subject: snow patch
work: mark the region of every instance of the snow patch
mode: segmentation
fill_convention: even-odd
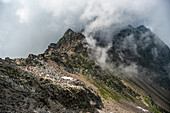
[[[63,78],[61,79],[73,80],[73,78],[71,77],[64,76],[60,78]]]
[[[120,53],[118,53],[119,57],[119,59],[120,57],[123,62],[124,60]]]
[[[139,106],[136,107],[139,109],[140,109],[145,112],[149,112],[149,111]]]

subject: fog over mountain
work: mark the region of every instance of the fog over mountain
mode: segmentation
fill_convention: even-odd
[[[62,36],[66,29],[71,28],[76,31],[80,31],[84,28],[84,34],[86,35],[91,32],[94,32],[98,30],[107,31],[103,36],[104,40],[109,40],[109,29],[115,29],[123,27],[129,25],[136,27],[140,25],[144,25],[149,28],[158,36],[170,47],[170,16],[169,12],[170,8],[170,4],[169,0],[120,0],[106,0],[108,1],[100,0],[49,0],[0,0],[0,57],[4,58],[8,56],[13,58],[14,57],[26,57],[30,53],[38,54],[43,52],[46,48],[48,44],[52,42],[56,42]]]

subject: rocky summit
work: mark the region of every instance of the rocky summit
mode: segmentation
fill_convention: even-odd
[[[109,42],[103,42],[99,35],[94,34],[94,39],[96,39],[96,45],[100,48],[106,48],[111,41],[111,47],[110,45],[106,52],[107,56],[104,66],[98,61],[98,57],[95,56],[96,50],[90,47],[86,37],[81,33],[77,33],[70,29],[68,29],[61,39],[56,43],[51,43],[43,54],[36,55],[30,54],[27,58],[23,58],[9,59],[11,58],[0,59],[0,112],[5,113],[17,113],[21,112],[26,113],[77,113],[82,112],[101,113],[105,112],[128,113],[140,113],[151,112],[160,113],[158,112],[166,113],[170,112],[170,100],[169,96],[170,92],[170,80],[169,76],[170,58],[170,50],[157,36],[144,26],[140,26],[134,29],[132,26],[128,26],[114,34]]]

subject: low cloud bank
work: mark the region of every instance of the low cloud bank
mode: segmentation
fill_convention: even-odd
[[[16,57],[25,57],[31,53],[38,54],[43,52],[51,42],[57,42],[67,29],[71,28],[76,31],[80,31],[84,28],[84,34],[94,33],[99,30],[105,31],[105,34],[101,34],[102,39],[108,41],[111,35],[119,29],[129,24],[135,27],[143,24],[148,27],[154,32],[170,47],[170,31],[169,33],[170,25],[170,15],[168,11],[170,10],[169,4],[169,0],[131,0],[93,0],[44,0],[0,0],[0,38],[0,57],[4,58],[8,56],[13,58]]]

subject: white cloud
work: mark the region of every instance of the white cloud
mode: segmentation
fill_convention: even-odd
[[[8,3],[12,0],[0,0],[4,3]]]
[[[0,3],[0,40],[0,57],[10,56],[11,57],[26,57],[30,53],[34,53],[38,54],[43,52],[51,42],[57,42],[58,40],[68,28],[72,28],[73,30],[77,31],[81,30],[84,25],[86,33],[90,32],[94,30],[99,29],[105,30],[106,27],[113,31],[117,29],[117,27],[123,26],[129,24],[131,24],[136,27],[137,26],[143,24],[148,27],[151,27],[154,32],[167,44],[170,46],[170,31],[169,33],[170,25],[170,15],[168,12],[170,7],[168,6],[169,1],[167,0],[161,1],[163,0],[1,0]],[[111,36],[109,35],[104,38]]]
[[[24,8],[26,9],[18,9],[16,13],[16,15],[20,17],[20,20],[18,20],[22,23],[25,23],[29,21],[29,17],[30,13],[28,9]]]

